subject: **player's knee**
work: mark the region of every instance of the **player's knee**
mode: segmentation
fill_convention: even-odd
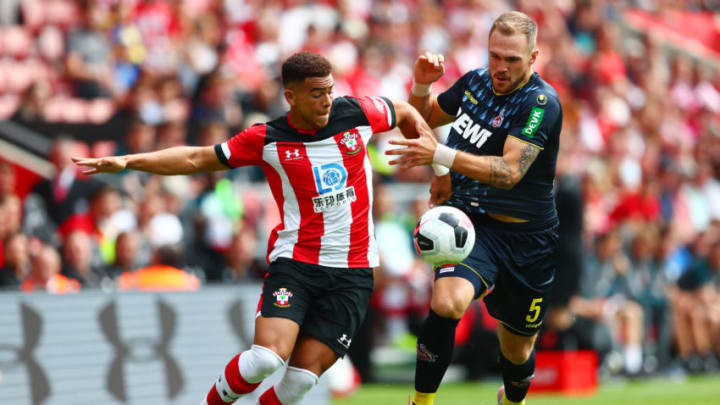
[[[263,380],[285,364],[283,359],[277,354],[271,350],[262,346],[256,345],[252,345],[251,349],[242,353],[239,360],[239,364],[240,372],[244,379],[250,383],[255,383]]]
[[[432,310],[439,316],[454,319],[460,319],[466,310],[472,300],[472,294],[465,294],[464,291],[442,289],[444,290],[436,290],[433,294],[431,305]]]
[[[289,366],[282,380],[278,384],[275,389],[278,399],[284,404],[297,404],[303,397],[318,381],[318,376],[314,373],[308,370]]]
[[[443,299],[433,300],[431,307],[436,314],[442,317],[454,319],[460,319],[464,313],[468,305],[464,300],[458,299],[455,297],[447,296]]]
[[[533,346],[518,346],[516,347],[503,349],[502,352],[503,356],[511,363],[517,365],[521,365],[527,362],[532,354]]]

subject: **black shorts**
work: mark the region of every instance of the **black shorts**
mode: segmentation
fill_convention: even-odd
[[[329,346],[341,357],[345,354],[349,348],[354,335],[365,316],[373,288],[373,272],[371,268],[337,268],[310,264],[284,258],[279,258],[270,265],[263,286],[259,313],[264,317],[277,317],[291,319],[300,325],[300,333],[315,337]]]
[[[469,256],[461,263],[453,267],[436,268],[435,279],[446,277],[461,277],[471,282],[475,288],[475,298],[483,297],[489,313],[514,333],[526,336],[531,336],[538,332],[544,318],[555,271],[554,261],[558,243],[558,228],[555,221],[548,226],[529,230],[529,225],[525,223],[504,223],[485,216],[473,221],[476,234],[475,245]]]

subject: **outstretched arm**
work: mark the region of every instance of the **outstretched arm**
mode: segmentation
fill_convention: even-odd
[[[416,109],[405,101],[397,100],[391,100],[395,110],[397,122],[397,126],[400,130],[405,138],[418,138],[422,132],[435,139],[435,136],[431,128]]]
[[[479,156],[462,152],[458,152],[452,165],[452,169],[469,177],[498,188],[509,190],[521,181],[530,166],[534,161],[541,150],[537,145],[524,142],[516,138],[508,136],[505,143],[502,156]]]
[[[454,171],[492,186],[503,189],[511,189],[521,180],[538,155],[541,149],[536,145],[524,142],[517,138],[508,135],[505,143],[502,156],[480,156],[451,149],[443,145],[439,145],[433,136],[422,133],[418,139],[390,140],[391,144],[406,147],[385,151],[389,155],[398,155],[399,157],[389,162],[391,164],[399,164],[401,168],[407,169],[415,166],[433,163],[450,164],[450,168]]]
[[[133,154],[121,156],[110,156],[98,158],[71,158],[76,165],[88,167],[82,172],[86,174],[107,173],[116,173],[126,169],[130,169],[162,175],[170,175],[191,174],[203,172],[223,170],[228,169],[218,159],[213,146],[196,147],[188,146],[181,146],[145,153]]]

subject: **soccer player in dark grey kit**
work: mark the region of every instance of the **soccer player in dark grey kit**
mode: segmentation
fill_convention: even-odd
[[[498,331],[501,350],[500,363],[504,384],[498,393],[498,404],[523,404],[535,369],[534,343],[545,314],[547,296],[554,278],[553,256],[558,242],[558,219],[553,197],[553,186],[562,119],[562,110],[556,92],[531,69],[539,51],[536,47],[537,25],[531,18],[521,12],[507,12],[496,18],[489,32],[489,67],[468,72],[444,93],[434,96],[429,86],[444,74],[443,56],[427,53],[416,60],[410,103],[417,108],[432,128],[453,123],[446,145],[438,144],[432,136],[425,134],[418,138],[390,142],[404,147],[387,152],[398,157],[390,162],[406,168],[432,163],[437,175],[431,186],[431,204],[445,204],[460,208],[472,218],[477,235],[475,245],[469,257],[455,266],[436,269],[430,312],[418,339],[414,404],[431,405],[442,378],[451,360],[457,323],[473,299],[483,297],[490,313],[501,322]],[[442,173],[442,167],[452,169],[452,174]]]

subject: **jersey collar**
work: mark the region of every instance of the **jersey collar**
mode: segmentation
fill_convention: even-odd
[[[286,115],[286,120],[289,126],[296,131],[303,134],[313,135],[320,129],[313,130],[297,128],[292,122],[290,118],[290,114],[289,111]]]
[[[492,80],[491,82],[491,86],[490,86],[495,96],[503,96],[511,94],[525,86],[537,73],[533,72],[530,76],[517,87],[514,89],[508,92],[504,93],[500,93],[496,92],[492,86]]]

